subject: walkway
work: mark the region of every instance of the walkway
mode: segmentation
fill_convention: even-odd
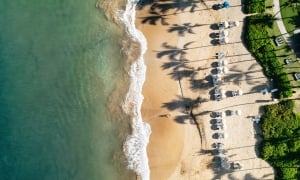
[[[282,20],[282,18],[280,10],[280,4],[279,0],[273,0],[274,8],[273,6],[273,11],[275,15],[276,21],[280,31],[285,40],[290,47],[292,49],[293,49],[292,46],[292,42],[291,38],[286,29]]]

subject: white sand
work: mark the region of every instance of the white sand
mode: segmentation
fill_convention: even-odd
[[[147,16],[147,8],[137,13],[137,25],[144,33],[148,41],[148,50],[145,57],[148,68],[146,80],[143,91],[145,97],[142,111],[144,120],[151,124],[152,130],[148,151],[151,174],[151,179],[187,179],[191,180],[208,179],[274,179],[273,170],[269,164],[257,157],[255,150],[255,145],[259,137],[256,124],[252,122],[251,117],[261,114],[260,106],[273,103],[270,94],[264,95],[259,91],[269,86],[267,80],[264,76],[259,65],[249,53],[241,42],[241,37],[244,15],[241,11],[240,1],[232,0],[230,8],[217,11],[211,9],[205,10],[205,6],[199,3],[194,13],[185,12],[167,16],[169,25],[165,26],[159,24],[155,26],[147,24],[142,24],[139,18]],[[194,41],[185,50],[188,61],[185,68],[179,68],[179,70],[192,70],[192,75],[180,79],[181,87],[184,98],[196,99],[200,97],[203,101],[193,111],[200,126],[201,138],[195,124],[188,118],[178,123],[175,119],[179,117],[190,117],[184,113],[184,107],[172,110],[163,107],[164,103],[173,102],[182,96],[178,81],[171,78],[170,73],[175,72],[171,69],[163,70],[161,66],[170,61],[169,57],[158,58],[157,53],[167,49],[161,46],[164,42],[181,48],[187,43]],[[228,97],[220,101],[215,101],[211,99],[212,84],[210,76],[214,62],[216,62],[215,53],[221,50],[225,51],[226,59],[229,63],[227,67],[229,71],[223,76],[225,82],[220,87],[229,95],[231,90],[242,90],[244,95],[236,97]],[[211,33],[220,31],[212,29],[210,25],[225,20],[239,20],[241,26],[229,29],[229,43],[225,45],[212,45]],[[217,163],[212,162],[211,145],[215,142],[222,142],[229,162],[234,162],[242,164],[243,168],[239,170],[222,170]],[[210,111],[227,111],[229,110],[242,110],[242,116],[226,116],[226,129],[222,131],[212,130]],[[168,33],[168,28],[174,23],[179,24],[187,23],[196,24],[202,24],[202,26],[193,28],[194,34],[187,33],[181,38],[176,32]],[[215,132],[227,133],[228,137],[222,140],[217,140],[212,137]],[[207,6],[211,7],[217,1],[206,1]],[[196,82],[193,87],[191,81]]]

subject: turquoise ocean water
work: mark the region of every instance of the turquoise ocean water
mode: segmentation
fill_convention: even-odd
[[[96,0],[46,0],[42,1],[34,0],[0,0],[0,180],[95,180],[134,179],[134,175],[126,169],[126,164],[122,145],[130,129],[130,118],[121,113],[121,104],[128,88],[127,65],[126,58],[120,51],[122,45],[121,40],[125,33],[117,25],[106,18],[103,11],[95,6]]]

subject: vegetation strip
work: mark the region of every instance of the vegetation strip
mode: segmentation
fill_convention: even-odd
[[[300,115],[293,112],[294,102],[291,100],[287,100],[273,105],[265,106],[265,113],[262,117],[262,123],[261,125],[264,142],[261,148],[261,154],[263,159],[271,163],[273,167],[277,169],[277,179],[300,179],[300,159],[299,161],[300,153]]]
[[[245,20],[245,33],[244,40],[245,38],[245,43],[248,49],[255,57],[262,67],[266,76],[273,80],[274,84],[279,90],[278,94],[280,99],[285,98],[292,96],[292,87],[289,79],[286,72],[285,72],[281,63],[278,57],[276,56],[275,49],[272,43],[272,38],[270,38],[267,31],[267,26],[272,27],[274,21],[272,15],[266,14],[257,14],[259,15],[248,16]]]
[[[295,104],[294,100],[284,100],[277,104],[269,105],[264,107],[265,114],[261,118],[262,122],[261,123],[262,135],[264,140],[260,147],[261,157],[272,165],[277,170],[276,179],[300,179],[300,115],[293,112]],[[281,60],[276,52],[276,49],[273,42],[275,38],[272,33],[268,32],[272,29],[275,18],[270,14],[256,14],[245,18],[245,28],[244,39],[246,46],[263,68],[264,73],[268,78],[272,79],[275,87],[279,89],[278,95],[280,99],[286,98],[292,96],[292,86]],[[254,0],[250,0],[245,3],[244,9],[245,13],[261,13],[265,12],[265,1]],[[291,2],[283,0],[285,9]],[[299,0],[292,0],[293,2],[299,2]],[[271,8],[271,6],[266,8]]]

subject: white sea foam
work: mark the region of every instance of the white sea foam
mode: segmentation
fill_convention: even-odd
[[[126,156],[128,161],[128,168],[131,169],[141,176],[142,180],[150,180],[150,173],[146,149],[149,139],[151,132],[150,126],[142,120],[141,111],[141,107],[143,99],[142,91],[142,87],[145,80],[146,70],[146,65],[145,67],[143,56],[146,51],[147,47],[147,43],[145,37],[140,31],[136,29],[135,24],[135,13],[136,0],[127,0],[126,8],[125,11],[120,12],[120,19],[125,25],[128,33],[132,39],[140,43],[141,52],[136,62],[131,65],[131,68],[129,73],[131,82],[125,101],[123,105],[123,110],[128,114],[132,116],[132,134],[127,137],[123,147]]]

